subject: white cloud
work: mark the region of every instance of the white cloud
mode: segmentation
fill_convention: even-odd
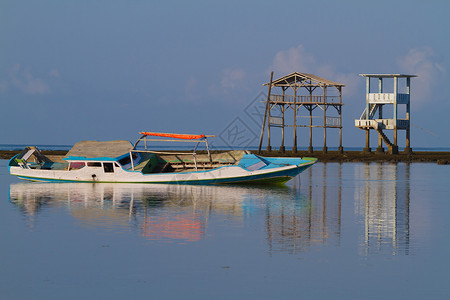
[[[337,72],[332,65],[324,63],[317,63],[316,59],[313,54],[307,52],[303,45],[299,45],[299,46],[285,50],[279,51],[275,56],[270,71],[273,70],[276,76],[283,76],[293,72],[309,73],[340,83],[345,84],[346,86],[343,91],[344,97],[354,95],[357,91],[358,85],[360,85],[361,81],[358,74]]]
[[[60,78],[60,74],[58,70],[56,69],[52,69],[51,71],[50,69],[49,76],[51,76],[49,77]]]
[[[420,48],[414,48],[409,50],[407,54],[397,59],[397,64],[400,68],[402,72],[411,75],[417,75],[420,77],[412,79],[411,87],[412,101],[422,102],[432,100],[432,90],[440,75],[445,72],[444,68],[433,60],[434,58],[434,54],[432,48],[428,47],[422,47]]]
[[[303,73],[313,73],[314,69],[316,68],[316,64],[314,56],[308,53],[302,45],[299,45],[298,47],[280,51],[275,55],[273,62],[272,69],[274,73],[281,74],[285,75],[296,71]]]
[[[345,87],[343,89],[343,95],[344,97],[349,96],[353,96],[357,95],[358,91],[359,88],[364,85],[364,81],[362,81],[360,76],[358,74],[354,73],[338,73],[336,74],[330,75],[330,80],[333,80],[339,83],[345,84]]]
[[[6,90],[8,86],[8,82],[6,81],[2,81],[0,84],[0,92],[2,92],[6,91]]]
[[[26,94],[44,94],[49,92],[49,88],[45,81],[40,78],[35,78],[31,73],[30,68],[26,68],[22,69],[20,65],[16,64],[10,69],[9,73],[11,84],[15,87],[19,89]]]
[[[222,88],[229,88],[234,89],[240,86],[242,86],[242,81],[245,77],[245,72],[243,69],[237,68],[228,68],[223,71],[223,75],[221,83]]]
[[[190,76],[185,86],[185,93],[188,99],[192,99],[190,100],[197,98],[197,85],[198,81],[196,77]]]

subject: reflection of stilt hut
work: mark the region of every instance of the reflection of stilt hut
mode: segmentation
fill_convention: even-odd
[[[260,138],[259,151],[260,153],[264,136],[266,124],[267,122],[267,150],[271,152],[271,128],[276,127],[281,128],[281,142],[280,151],[285,153],[285,127],[293,127],[293,146],[292,151],[297,153],[297,128],[304,127],[309,128],[309,145],[308,152],[313,153],[312,138],[312,128],[318,127],[324,129],[323,134],[324,141],[323,148],[323,152],[327,153],[327,128],[339,128],[339,152],[343,153],[342,140],[342,90],[343,84],[337,83],[311,74],[295,72],[273,81],[273,73],[272,73],[270,82],[265,84],[268,88],[268,94],[264,119]],[[323,112],[318,116],[313,116],[313,112],[317,107]],[[279,88],[282,92],[275,94],[271,93],[273,88]],[[292,117],[286,112],[290,107]],[[327,111],[330,107],[334,108],[331,113]],[[305,110],[305,115],[301,115],[301,110]],[[289,89],[292,93],[288,93]]]
[[[274,250],[292,253],[298,253],[306,251],[315,245],[326,244],[340,243],[341,233],[342,180],[342,165],[330,167],[325,163],[317,168],[311,168],[304,172],[302,176],[302,192],[296,193],[294,184],[292,194],[293,198],[282,198],[272,197],[266,201],[266,225],[267,239],[270,251]],[[330,177],[337,179],[336,185],[328,185],[326,179]]]
[[[366,144],[363,152],[371,152],[369,140],[370,136],[370,130],[375,129],[379,136],[377,152],[384,152],[382,142],[384,141],[388,148],[390,154],[398,154],[397,130],[406,130],[406,142],[405,153],[411,153],[410,142],[410,78],[417,75],[389,74],[359,74],[366,78],[366,106],[359,120],[355,120],[355,126],[366,131]],[[383,79],[390,78],[394,80],[392,93],[386,93],[383,88]],[[405,93],[399,93],[398,78],[406,78],[406,89]],[[402,119],[399,118],[399,104],[406,104],[406,110],[405,117]],[[378,92],[371,91],[371,78],[378,79]],[[392,143],[382,130],[393,130],[393,141]],[[392,109],[392,118],[386,118],[383,114],[383,109]],[[376,113],[378,109],[378,118],[376,118]]]

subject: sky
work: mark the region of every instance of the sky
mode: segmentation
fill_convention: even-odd
[[[343,147],[364,147],[365,132],[354,127],[354,119],[359,118],[365,106],[365,79],[358,75],[366,73],[394,73],[419,75],[411,81],[411,147],[450,147],[450,132],[446,123],[450,110],[449,60],[450,46],[450,0],[414,1],[324,1],[140,1],[136,0],[60,1],[40,1],[0,0],[0,144],[60,144],[69,145],[82,140],[136,140],[139,131],[152,131],[218,135],[216,145],[257,146],[261,127],[260,108],[268,89],[263,84],[269,81],[271,71],[276,79],[292,72],[310,73],[347,85],[343,90]],[[327,147],[337,146],[338,131],[329,129],[327,133]],[[323,147],[323,129],[315,129],[313,139],[314,147]],[[307,147],[307,133],[300,130],[298,144]],[[273,130],[272,146],[279,146],[279,130]],[[404,131],[399,132],[399,146],[404,146]],[[289,135],[286,140],[286,148],[293,146]],[[244,131],[246,136],[241,138],[238,133]]]

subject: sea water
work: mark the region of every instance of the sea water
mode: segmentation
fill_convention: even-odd
[[[0,299],[448,299],[450,295],[449,258],[450,166],[427,163],[318,163],[284,186],[181,186],[173,185],[42,183],[23,182],[8,174],[6,159],[0,161]]]

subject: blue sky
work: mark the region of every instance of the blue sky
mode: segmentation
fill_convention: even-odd
[[[450,132],[445,124],[450,110],[449,60],[450,46],[450,1],[282,1],[172,1],[11,1],[1,0],[0,5],[0,103],[3,111],[0,120],[0,144],[72,144],[81,140],[135,139],[141,130],[167,132],[221,134],[238,121],[259,136],[259,125],[244,110],[268,91],[261,85],[268,81],[273,69],[276,79],[293,71],[312,73],[346,85],[343,91],[344,146],[364,146],[364,133],[354,127],[354,118],[359,118],[364,108],[365,82],[360,73],[403,73],[420,75],[412,80],[412,147],[450,147]],[[337,146],[337,131],[329,130],[328,147]],[[322,129],[314,132],[314,146],[322,147]],[[307,145],[307,136],[300,132],[299,146]],[[401,131],[399,143],[404,146],[404,135]],[[273,145],[279,145],[276,132]],[[289,138],[285,146],[293,146]]]

